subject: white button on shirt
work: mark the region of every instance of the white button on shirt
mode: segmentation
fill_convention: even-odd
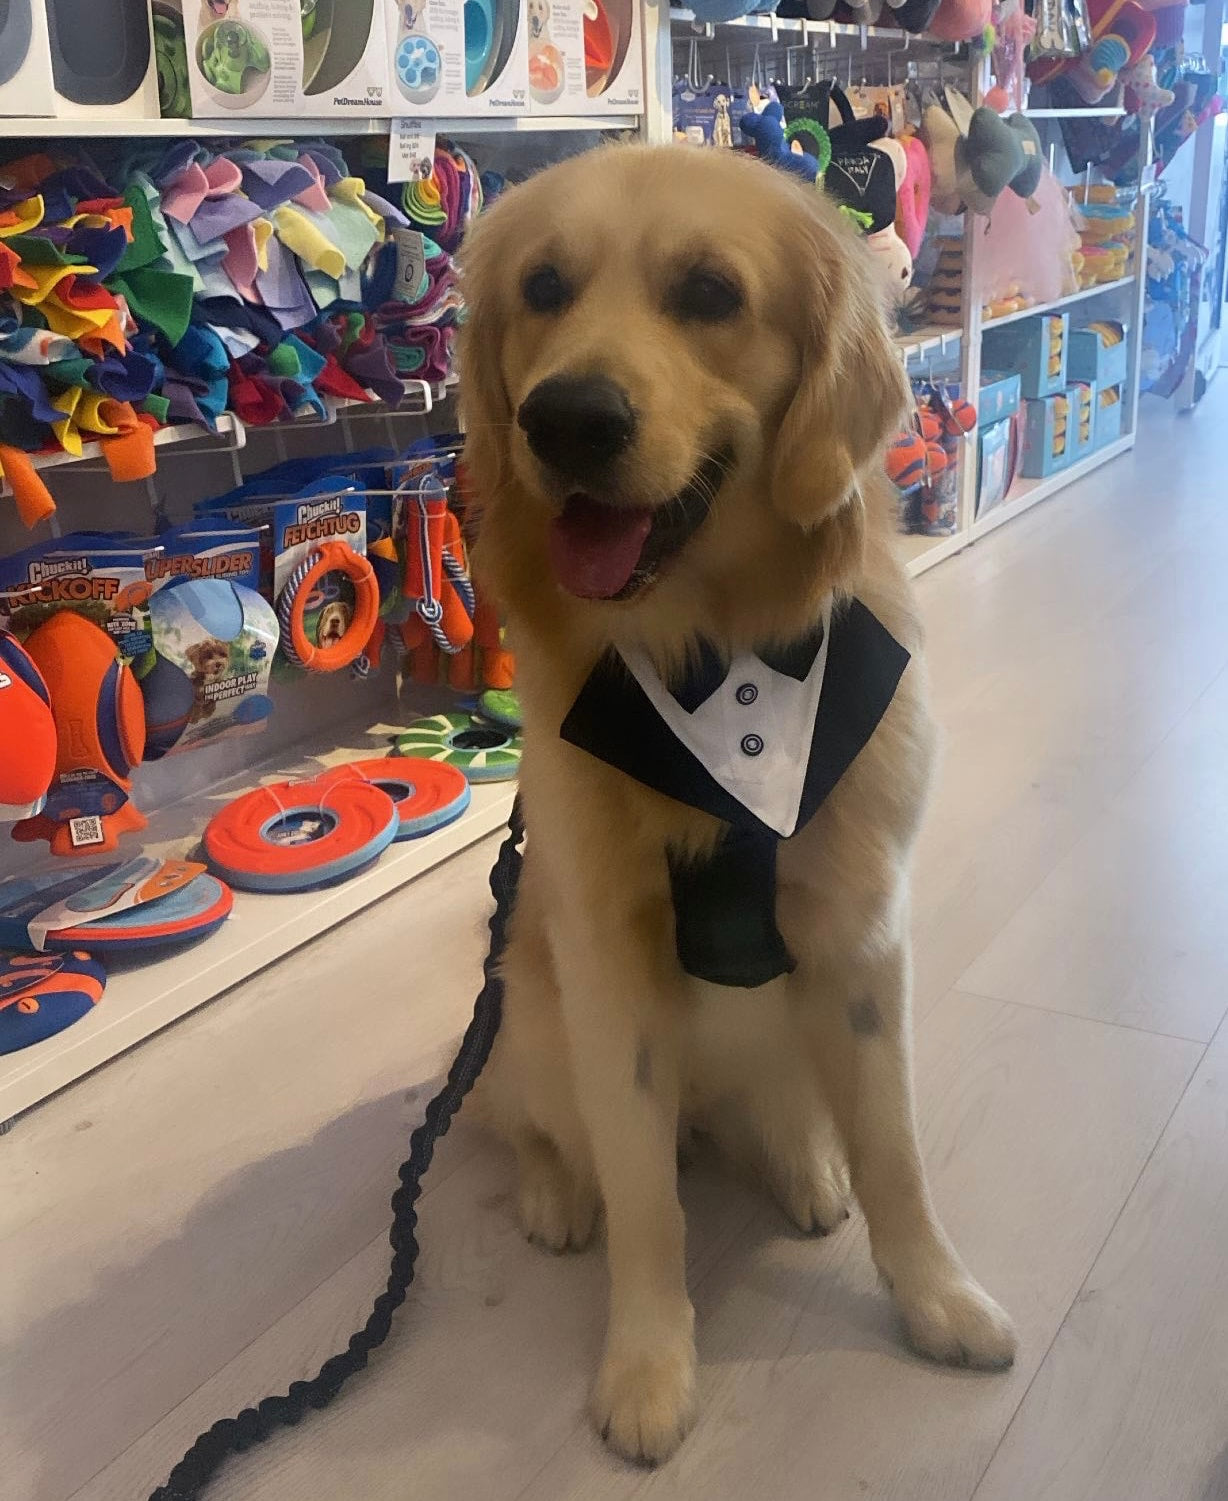
[[[772,669],[752,653],[735,656],[720,687],[691,713],[685,710],[661,680],[646,653],[622,652],[627,667],[666,724],[723,788],[766,825],[785,838],[792,834],[797,826],[813,734],[826,670],[830,632],[830,609],[824,613],[822,643],[807,677],[802,682]]]

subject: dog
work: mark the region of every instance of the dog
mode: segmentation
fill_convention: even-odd
[[[320,612],[316,634],[318,645],[324,647],[333,645],[341,641],[349,629],[352,622],[353,614],[352,608],[344,601],[336,600],[324,605]]]
[[[849,1180],[868,1222],[872,1252],[915,1348],[934,1359],[993,1369],[1011,1364],[1016,1342],[1009,1318],[967,1271],[934,1215],[914,1126],[909,1029],[908,866],[935,755],[915,604],[895,547],[882,452],[909,399],[863,246],[824,196],[763,164],[726,152],[629,145],[575,158],[512,189],[477,222],[464,250],[466,467],[479,506],[475,565],[506,611],[525,723],[521,791],[528,844],[503,964],[505,1009],[476,1107],[515,1150],[523,1230],[552,1251],[585,1246],[604,1208],[610,1288],[607,1338],[590,1405],[597,1428],[623,1456],[658,1463],[679,1444],[694,1414],[696,1361],[676,1177],[678,1129],[694,1125],[759,1174],[799,1229],[824,1235],[846,1218]],[[675,684],[751,662],[746,683],[732,673],[715,693],[709,730],[731,753],[724,780],[747,778],[748,796],[778,802],[806,745],[776,746],[775,776],[758,783],[736,749],[755,759],[790,715],[756,702],[769,687],[778,709],[793,690],[766,662],[809,640],[831,682],[851,630],[865,626],[897,674],[880,714],[803,828],[773,843],[748,835],[752,858],[775,860],[774,886],[754,886],[748,862],[726,859],[736,826],[655,785],[661,723],[698,713],[670,699]],[[756,918],[775,977],[744,990],[745,977],[695,977],[729,935],[693,894],[713,869],[749,897],[715,909],[738,928],[765,888],[773,907]],[[614,744],[596,754],[576,728],[590,704],[648,699],[657,718],[589,726]],[[839,675],[854,703],[879,691],[847,665]],[[721,786],[715,805],[742,813]]]
[[[216,704],[207,694],[208,686],[222,677],[229,667],[229,648],[226,643],[211,637],[205,641],[192,644],[186,648],[185,654],[192,668],[189,679],[193,688],[194,700],[189,722],[196,723],[211,717],[215,713]]]
[[[548,29],[551,8],[548,0],[527,0],[526,14],[530,49],[543,46],[550,41]]]

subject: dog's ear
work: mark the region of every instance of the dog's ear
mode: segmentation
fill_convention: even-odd
[[[507,313],[500,300],[508,283],[507,262],[514,250],[505,227],[509,205],[504,200],[516,194],[513,187],[471,227],[461,258],[462,285],[466,301],[466,317],[460,331],[456,364],[461,376],[461,412],[465,435],[465,463],[471,491],[480,509],[482,497],[492,494],[506,472],[513,414],[500,357]]]
[[[772,475],[772,502],[780,514],[808,529],[818,525],[856,493],[858,477],[874,461],[907,409],[909,390],[902,363],[887,330],[881,290],[873,276],[870,255],[860,237],[837,222],[827,204],[803,202],[784,244],[801,297],[801,365],[798,386],[778,431]]]

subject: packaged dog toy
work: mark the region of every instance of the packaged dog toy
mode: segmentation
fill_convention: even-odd
[[[192,110],[196,118],[248,113],[260,116],[376,116],[387,113],[387,53],[383,19],[376,0],[184,0],[182,5]]]
[[[115,850],[120,835],[145,828],[146,820],[130,801],[131,773],[143,756],[145,728],[140,690],[107,633],[73,610],[60,610],[42,623],[26,640],[26,649],[48,689],[57,737],[55,772],[42,813],[13,826],[13,837],[24,843],[46,838],[54,854],[100,853]]]
[[[145,700],[147,724],[146,760],[262,728],[273,706],[267,690],[279,633],[276,613],[256,589],[259,579],[259,534],[252,529],[216,522],[199,522],[163,535],[145,567],[155,586],[148,607],[152,650],[133,666]]]
[[[126,662],[147,653],[151,645],[145,608],[152,590],[144,569],[150,546],[140,538],[87,533],[77,533],[44,542],[0,560],[0,624],[22,640],[62,610],[74,612],[106,632]]]
[[[379,587],[366,553],[366,502],[360,486],[339,490],[336,479],[326,477],[309,486],[295,498],[274,504],[272,515],[274,546],[274,587],[283,653],[294,665],[317,671],[334,671],[352,664],[364,650],[375,628],[379,611]]]
[[[639,114],[644,108],[643,66],[638,5],[631,0],[526,0],[528,23],[528,72],[532,114]]]
[[[443,115],[513,115],[528,112],[527,34],[525,9],[522,0],[384,0],[391,73],[390,106],[399,114],[427,118]]]

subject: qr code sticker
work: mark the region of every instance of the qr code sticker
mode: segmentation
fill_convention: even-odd
[[[69,820],[70,839],[74,848],[101,844],[105,842],[101,818],[94,816],[83,816]]]

